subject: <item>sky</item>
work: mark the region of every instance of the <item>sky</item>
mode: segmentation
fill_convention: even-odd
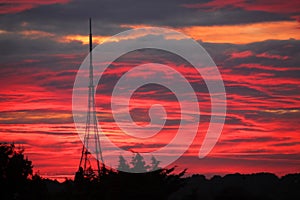
[[[72,112],[72,93],[77,71],[88,53],[88,19],[92,16],[94,46],[108,38],[125,30],[151,26],[169,28],[183,33],[192,38],[203,46],[217,65],[224,82],[227,99],[227,115],[222,133],[217,143],[209,155],[202,159],[198,159],[198,152],[208,127],[211,110],[211,104],[207,88],[201,77],[186,60],[169,53],[151,49],[131,52],[115,60],[101,79],[97,88],[96,103],[99,123],[102,128],[103,134],[107,134],[118,146],[126,150],[143,151],[152,151],[165,145],[177,134],[179,105],[174,95],[167,88],[154,84],[139,88],[130,99],[131,114],[136,123],[142,125],[149,123],[147,112],[150,106],[157,103],[164,105],[168,115],[165,126],[158,135],[148,140],[132,139],[125,135],[115,123],[111,113],[110,98],[113,87],[124,73],[138,65],[154,61],[174,67],[188,78],[197,94],[200,109],[202,114],[196,138],[183,156],[174,163],[180,169],[188,168],[188,173],[200,173],[209,176],[216,174],[239,173],[272,172],[279,176],[300,171],[300,136],[299,132],[300,104],[300,4],[295,0],[284,2],[277,0],[270,1],[222,0],[167,0],[163,1],[119,0],[46,0],[42,1],[28,0],[11,0],[0,2],[0,85],[0,142],[12,142],[25,148],[25,154],[33,163],[35,172],[39,172],[43,177],[72,177],[78,167],[82,144],[75,128]]]

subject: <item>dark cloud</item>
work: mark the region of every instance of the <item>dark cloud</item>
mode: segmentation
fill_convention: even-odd
[[[19,61],[23,59],[35,59],[39,60],[42,58],[46,59],[49,58],[55,54],[65,54],[65,53],[69,54],[80,53],[84,52],[84,49],[88,49],[87,45],[84,46],[79,42],[61,43],[55,40],[55,38],[42,37],[40,38],[30,38],[17,34],[2,34],[0,38],[0,43],[1,47],[0,51],[1,57],[1,63],[5,63],[5,61],[14,62]],[[49,64],[54,59],[50,59],[46,62]],[[75,59],[77,58],[72,58]]]
[[[271,13],[260,11],[246,11],[239,8],[233,9],[222,9],[211,12],[195,9],[186,8],[182,4],[189,3],[193,3],[193,1],[185,0],[150,1],[130,0],[126,1],[118,0],[94,0],[82,1],[76,0],[66,4],[43,5],[19,13],[3,15],[1,17],[0,25],[4,30],[14,31],[26,29],[42,30],[48,32],[60,35],[69,34],[87,34],[87,30],[88,26],[87,21],[89,17],[93,18],[95,26],[94,34],[104,35],[112,35],[124,30],[120,25],[125,24],[145,24],[155,26],[165,26],[178,27],[200,25],[210,26],[213,25],[237,24],[261,22],[289,20],[294,20],[288,15]]]
[[[139,143],[127,143],[127,144],[125,143],[120,146],[122,149],[127,150],[140,149],[146,148],[153,149],[157,149],[161,148],[167,144],[163,143],[157,143],[153,144]]]

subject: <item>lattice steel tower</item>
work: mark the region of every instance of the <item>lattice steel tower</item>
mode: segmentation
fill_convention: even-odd
[[[79,166],[79,171],[82,171],[84,176],[89,176],[91,173],[96,171],[99,178],[101,170],[100,165],[100,161],[104,164],[103,160],[101,148],[100,144],[98,127],[97,120],[95,105],[95,98],[94,96],[95,92],[95,88],[93,78],[93,73],[92,50],[92,30],[91,17],[89,20],[89,27],[90,31],[89,36],[89,60],[90,58],[89,67],[89,71],[88,102],[88,106],[86,123],[84,139],[80,161]],[[94,160],[96,161],[96,170],[93,169],[92,162],[92,158],[91,154],[88,149],[93,142],[95,146],[94,149],[95,151],[93,152],[95,156]]]

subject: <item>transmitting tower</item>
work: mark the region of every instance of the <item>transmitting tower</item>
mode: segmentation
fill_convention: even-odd
[[[83,173],[84,176],[89,176],[93,173],[96,172],[99,178],[100,174],[100,160],[104,165],[102,154],[99,137],[99,134],[97,120],[95,105],[95,98],[94,96],[95,92],[95,88],[93,78],[93,73],[92,50],[92,30],[91,17],[89,20],[89,28],[90,32],[89,37],[89,52],[90,50],[89,57],[89,71],[88,102],[88,106],[86,123],[85,132],[82,150],[79,166],[79,172]],[[96,145],[93,147],[95,158],[92,158],[91,154],[89,151],[90,145]],[[92,165],[92,161],[97,162]],[[98,169],[93,169],[94,166]]]

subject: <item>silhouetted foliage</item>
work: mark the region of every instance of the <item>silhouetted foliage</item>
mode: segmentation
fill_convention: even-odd
[[[146,165],[146,162],[145,162],[143,157],[138,153],[136,153],[132,158],[132,159],[129,165],[125,158],[121,155],[119,157],[119,162],[118,169],[119,171],[132,172],[145,172],[154,171],[160,169],[159,166],[160,161],[159,161],[153,156],[151,159],[151,165]]]
[[[147,165],[142,156],[138,153],[135,153],[129,165],[123,156],[119,156],[119,171],[115,171],[102,166],[100,177],[95,181],[90,181],[84,178],[82,179],[78,178],[83,176],[78,171],[75,179],[76,197],[85,197],[88,199],[96,199],[98,198],[105,199],[165,199],[173,192],[179,189],[184,184],[184,180],[182,177],[186,170],[178,174],[174,174],[175,167],[168,169],[160,169],[158,166],[159,161],[153,158],[152,159],[152,166]],[[125,171],[133,171],[137,170],[146,172],[154,167],[158,170],[146,173],[134,173],[122,172]]]
[[[130,171],[130,167],[125,158],[121,155],[119,157],[119,161],[118,170],[121,171]]]
[[[62,184],[55,180],[44,179],[37,174],[32,174],[32,162],[23,156],[24,149],[15,149],[14,144],[0,144],[0,195],[1,200],[45,199],[50,200],[62,199],[83,200],[92,200],[97,199],[106,200],[129,199],[134,200],[139,199],[148,200],[152,199],[163,200],[167,199],[174,200],[224,200],[228,199],[233,200],[237,199],[242,200],[252,199],[261,200],[286,200],[300,199],[300,174],[290,174],[279,178],[275,175],[270,173],[261,173],[245,175],[237,174],[230,174],[223,177],[219,176],[215,176],[210,179],[206,179],[205,175],[195,175],[184,178],[186,169],[179,173],[175,173],[175,167],[165,169],[159,168],[159,162],[154,157],[149,167],[145,162],[141,155],[134,155],[130,166],[121,155],[120,158],[119,167],[126,167],[130,168],[139,167],[143,167],[149,171],[155,167],[157,170],[146,173],[127,173],[110,169],[103,165],[102,166],[99,178],[92,172],[90,177],[83,175],[83,170],[79,168],[74,181],[66,179]]]
[[[0,143],[0,186],[2,197],[1,199],[35,199],[39,199],[39,192],[42,191],[42,186],[41,179],[38,174],[34,175],[32,170],[33,166],[31,161],[24,157],[24,148],[15,148],[15,144]],[[31,190],[38,191],[34,193],[35,195],[29,195]]]
[[[279,178],[275,175],[270,173],[265,173],[249,174],[243,175],[236,173],[238,174],[230,174],[223,177],[219,176],[215,176],[209,180],[202,175],[193,175],[192,177],[186,178],[186,185],[179,190],[173,193],[169,199],[172,200],[192,199],[199,200],[207,199],[218,200],[242,200],[240,199],[246,200],[250,199],[261,200],[285,200],[300,199],[300,174],[292,174]]]
[[[3,180],[10,180],[16,182],[22,182],[27,179],[31,174],[32,176],[32,169],[33,167],[31,162],[27,158],[25,159],[23,154],[24,150],[24,149],[20,148],[16,150],[14,144],[12,144],[0,143],[0,179]]]
[[[151,162],[152,160],[150,170],[152,171],[160,169],[159,165],[160,161],[159,161],[153,156],[152,155]]]
[[[223,177],[219,176],[215,176],[209,179],[202,175],[194,175],[190,177],[183,178],[182,175],[186,172],[178,173],[174,173],[175,167],[168,169],[160,169],[156,171],[141,174],[133,173],[118,172],[107,169],[108,173],[100,178],[98,182],[87,182],[83,190],[79,190],[74,186],[66,192],[67,183],[57,183],[61,188],[61,192],[54,194],[51,199],[102,199],[106,200],[111,199],[159,199],[182,200],[236,200],[234,199],[243,200],[252,199],[259,200],[296,200],[300,198],[300,174],[292,174],[279,178],[273,174],[269,173],[262,173],[245,175],[237,174],[230,174]]]
[[[138,153],[136,153],[136,155],[132,157],[132,159],[131,163],[133,167],[132,166],[132,171],[145,172],[147,172],[150,167],[151,166],[146,165],[146,162],[145,162],[143,157]]]

